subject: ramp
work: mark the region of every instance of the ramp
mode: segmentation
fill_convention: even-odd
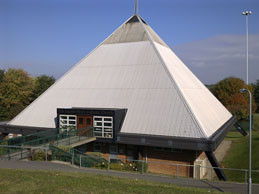
[[[92,142],[96,140],[96,137],[91,137],[93,138],[87,138],[81,139],[81,140],[71,144],[70,145],[72,148],[85,144]]]
[[[71,145],[71,147],[74,147],[88,143],[96,140],[96,138],[91,136],[81,136],[77,135],[79,130],[75,130],[67,131],[61,133],[56,129],[57,130],[47,131],[41,132],[24,136],[14,138],[1,141],[0,144],[0,159],[11,160],[18,160],[23,159],[29,156],[30,155],[32,150],[35,149],[43,150],[49,147],[49,145],[53,144],[54,145],[65,145],[63,146]]]

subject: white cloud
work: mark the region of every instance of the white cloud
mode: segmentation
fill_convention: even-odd
[[[214,37],[181,45],[172,46],[172,49],[187,66],[200,78],[203,83],[209,84],[214,83],[226,77],[230,76],[234,76],[239,77],[244,80],[246,80],[246,37],[241,35],[222,35]],[[253,82],[259,78],[259,33],[254,35],[249,35],[249,81]]]

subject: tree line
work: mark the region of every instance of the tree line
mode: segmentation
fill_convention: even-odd
[[[11,68],[6,71],[0,68],[0,121],[10,120],[23,110],[27,106],[32,102],[39,96],[48,88],[55,82],[55,78],[51,76],[42,75],[35,77],[30,76],[28,73],[21,69],[13,69]]]
[[[55,82],[55,78],[51,76],[43,75],[35,77],[30,76],[28,73],[21,69],[11,69],[11,68],[6,71],[0,69],[0,120],[9,120],[16,116],[19,113],[39,96]],[[259,80],[247,86],[244,81],[238,78],[233,77],[229,77],[220,81],[214,85],[207,86],[210,90],[215,96],[230,112],[236,116],[239,120],[247,118],[249,113],[249,97],[247,93],[240,93],[240,89],[243,88],[249,89],[253,95],[252,105],[254,114],[259,106]],[[258,108],[257,112],[259,112],[259,108]]]
[[[210,90],[219,101],[233,114],[240,120],[248,118],[249,112],[249,97],[248,93],[241,93],[240,90],[241,88],[249,89],[252,94],[252,107],[253,113],[258,112],[257,107],[259,107],[259,80],[258,80],[254,83],[247,85],[244,81],[239,78],[232,77],[228,77],[220,81],[214,85],[212,85],[208,87]]]

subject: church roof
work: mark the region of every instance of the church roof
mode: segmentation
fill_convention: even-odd
[[[9,123],[9,125],[31,126],[42,127],[55,127],[55,118],[57,115],[57,108],[87,107],[98,108],[123,108],[128,110],[122,127],[120,133],[127,134],[154,135],[172,137],[197,138],[208,139],[220,129],[232,116],[229,112],[174,53],[144,20],[138,15],[133,15],[105,40],[77,64],[44,93]]]

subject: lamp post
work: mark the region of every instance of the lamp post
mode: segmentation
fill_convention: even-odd
[[[247,72],[246,78],[247,86],[248,84],[248,16],[252,14],[252,12],[250,11],[244,11],[246,12],[242,12],[242,15],[246,16],[246,48],[247,46],[246,51],[246,74]]]
[[[251,147],[252,143],[252,97],[251,92],[247,89],[240,89],[240,91],[241,93],[248,92],[249,96],[249,111],[250,109],[249,118],[249,172],[248,189],[248,193],[251,194],[252,192],[252,186],[251,169],[251,156],[252,152],[251,154],[252,145]]]

